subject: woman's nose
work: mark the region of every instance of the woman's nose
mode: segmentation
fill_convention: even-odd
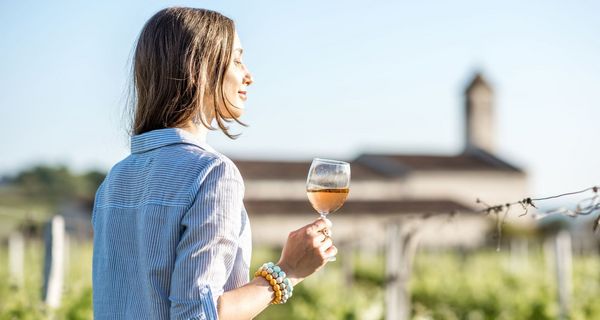
[[[249,85],[251,85],[254,81],[251,73],[248,71],[245,76],[244,79],[244,84],[248,86]]]

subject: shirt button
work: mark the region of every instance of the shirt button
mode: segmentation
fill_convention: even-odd
[[[201,313],[200,316],[200,320],[205,320],[206,318],[206,317],[204,313]]]
[[[205,287],[205,288],[202,289],[201,292],[204,296],[205,295],[209,293],[209,289]]]

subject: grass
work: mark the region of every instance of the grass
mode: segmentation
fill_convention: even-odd
[[[528,259],[517,259],[508,252],[482,251],[468,253],[446,252],[419,252],[416,257],[410,287],[412,295],[412,319],[557,319],[558,309],[553,271],[540,252],[531,249]],[[385,307],[384,274],[384,257],[375,255],[369,256],[355,254],[353,261],[343,255],[297,287],[290,302],[284,305],[271,306],[259,316],[258,320],[283,319],[383,319]],[[66,277],[62,306],[57,310],[48,310],[41,299],[43,256],[42,242],[29,241],[26,248],[25,283],[21,288],[14,287],[8,279],[6,246],[0,247],[0,319],[92,319],[91,282],[91,262],[92,248],[89,242],[71,241],[69,264]],[[573,268],[573,290],[570,320],[600,318],[600,305],[594,299],[600,295],[600,261],[599,256],[575,256]],[[277,251],[258,248],[253,251],[252,271],[265,261],[276,261],[278,257]],[[351,283],[346,281],[344,266],[352,263]]]
[[[0,320],[27,319],[66,319],[70,320],[87,319],[92,319],[91,282],[91,244],[87,242],[81,243],[70,241],[69,258],[70,262],[66,271],[62,304],[58,310],[49,310],[42,301],[43,276],[43,264],[44,254],[42,241],[29,241],[26,247],[24,271],[25,279],[22,287],[16,286],[10,279],[7,266],[8,254],[5,247],[0,250],[0,261],[4,262],[0,266],[0,280]]]

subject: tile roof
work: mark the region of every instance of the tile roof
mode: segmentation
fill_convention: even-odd
[[[298,180],[305,180],[311,163],[310,161],[261,161],[235,160],[234,161],[241,173],[244,179],[275,179]],[[387,176],[359,163],[351,162],[351,170],[352,180],[386,179]]]
[[[451,155],[447,156],[439,155],[414,155],[392,154],[364,154],[357,158],[357,162],[391,176],[401,176],[411,171],[501,171],[523,173],[521,169],[507,162],[492,154],[480,149],[471,149],[457,155]]]
[[[523,173],[522,169],[515,166],[490,153],[480,149],[470,149],[458,155],[431,155],[397,154],[363,154],[351,162],[352,180],[374,180],[391,179],[403,176],[412,171],[498,171]],[[310,161],[238,160],[233,159],[245,179],[260,179],[305,180],[310,166]]]

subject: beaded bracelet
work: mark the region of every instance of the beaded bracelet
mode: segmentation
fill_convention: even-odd
[[[270,304],[282,304],[286,303],[288,299],[292,297],[293,293],[293,287],[291,282],[286,276],[285,272],[278,266],[271,262],[269,262],[262,265],[255,273],[255,277],[262,277],[268,281],[272,288],[274,293],[274,297]]]

